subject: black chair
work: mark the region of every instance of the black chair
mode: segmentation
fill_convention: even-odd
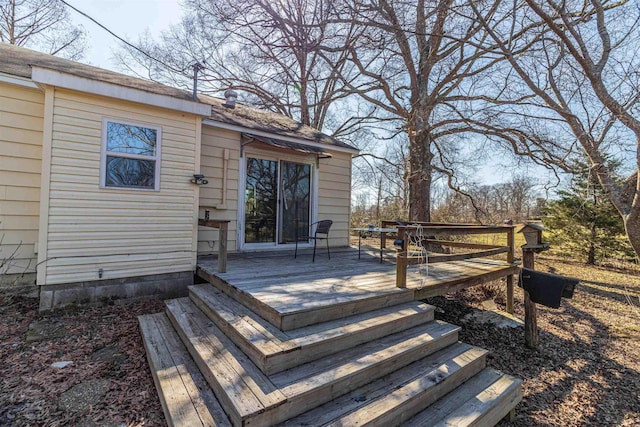
[[[319,240],[326,240],[327,246],[328,257],[330,260],[330,253],[328,237],[329,232],[333,222],[332,220],[322,220],[312,224],[310,227],[316,226],[316,228],[313,236],[308,236],[308,239],[314,239],[314,245],[312,262],[315,262],[315,258],[317,242]],[[297,258],[298,238],[296,238],[296,242],[294,258]],[[319,236],[319,234],[323,235],[325,236]]]

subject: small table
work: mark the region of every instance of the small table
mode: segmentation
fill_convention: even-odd
[[[351,231],[357,231],[359,236],[358,247],[358,257],[360,260],[361,252],[361,239],[365,233],[380,233],[380,262],[383,263],[383,249],[384,251],[383,242],[385,241],[387,233],[396,233],[398,230],[395,228],[384,228],[376,227],[372,228],[366,227],[360,228],[352,228]]]

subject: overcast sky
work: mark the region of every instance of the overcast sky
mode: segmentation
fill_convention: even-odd
[[[178,0],[67,0],[67,2],[92,17],[118,35],[135,43],[138,39],[138,35],[144,33],[147,29],[155,36],[171,25],[179,22],[182,15],[182,10]],[[113,53],[118,47],[120,42],[93,22],[71,9],[70,14],[75,23],[83,26],[87,32],[88,48],[84,61],[93,65],[117,71],[112,59]]]

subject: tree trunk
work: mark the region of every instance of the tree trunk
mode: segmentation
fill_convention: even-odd
[[[595,265],[595,256],[597,233],[596,221],[594,220],[591,226],[590,232],[589,243],[588,255],[587,264],[590,265]]]
[[[415,132],[413,139],[410,137],[410,150],[409,199],[409,217],[410,221],[430,221],[432,169],[431,164],[433,157],[431,150],[431,139],[429,133],[425,130]]]
[[[640,262],[640,219],[638,215],[628,215],[624,217],[624,223],[628,239],[636,255],[636,260]]]

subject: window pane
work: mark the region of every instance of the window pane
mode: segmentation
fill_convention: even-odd
[[[155,161],[141,160],[107,156],[106,175],[106,186],[111,187],[129,187],[154,188],[155,180]]]
[[[254,243],[275,242],[276,232],[277,197],[277,187],[278,163],[274,161],[259,159],[247,158],[247,171],[245,197],[245,243]]]
[[[107,122],[107,151],[150,156],[154,156],[156,147],[157,135],[157,130],[143,127],[124,124],[111,122]]]

